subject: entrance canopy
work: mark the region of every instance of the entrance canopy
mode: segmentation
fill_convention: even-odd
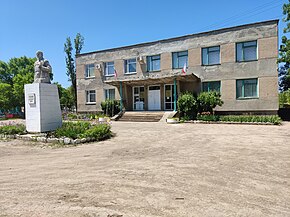
[[[174,80],[187,82],[191,82],[200,81],[200,78],[194,74],[180,75],[173,75],[175,74],[169,75],[163,75],[151,73],[150,75],[146,76],[131,76],[118,78],[111,77],[107,78],[104,82],[111,85],[119,87],[121,82],[128,85],[141,85],[139,84],[146,85],[153,85],[157,83],[165,83],[165,84],[174,82]]]

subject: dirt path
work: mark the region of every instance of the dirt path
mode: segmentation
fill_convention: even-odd
[[[147,216],[180,217],[199,216],[207,217],[232,216],[271,216],[275,217],[290,216],[290,123],[285,123],[282,127],[272,126],[208,125],[181,124],[177,125],[167,125],[163,123],[126,123],[114,122],[113,131],[117,133],[116,137],[107,141],[75,147],[56,149],[21,141],[0,142],[0,217],[8,216],[37,217],[45,216],[52,217],[96,216],[105,217],[109,215],[118,214],[124,217]]]

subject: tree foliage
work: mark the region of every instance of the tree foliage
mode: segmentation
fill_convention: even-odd
[[[68,80],[71,81],[71,89],[73,97],[74,103],[76,106],[76,73],[75,60],[75,56],[80,53],[83,47],[84,43],[84,37],[79,33],[78,32],[74,40],[74,44],[75,52],[73,57],[73,48],[71,38],[69,37],[66,38],[66,41],[64,45],[64,51],[66,55],[65,59],[66,63],[66,65]]]
[[[183,93],[178,99],[177,103],[178,107],[178,111],[180,112],[180,116],[185,118],[186,119],[194,119],[196,118],[197,110],[197,101],[195,97],[194,97],[192,93],[186,92],[187,93]]]
[[[6,83],[0,83],[0,106],[1,110],[5,112],[14,107],[14,102],[15,102],[13,98],[12,87],[10,84]]]
[[[285,35],[283,36],[282,37],[282,43],[279,50],[279,54],[278,63],[281,63],[279,69],[278,68],[279,74],[279,88],[281,92],[288,90],[290,87],[290,41]],[[286,23],[286,27],[283,29],[284,33],[289,33],[290,31],[290,0],[289,1],[289,2],[284,4],[283,7],[283,15],[285,15],[286,16],[282,19]]]
[[[34,72],[34,62],[37,60],[34,58],[30,58],[23,56],[24,57],[14,58],[10,59],[7,63],[0,61],[0,84],[9,84],[1,86],[7,91],[0,91],[0,98],[6,98],[7,107],[10,109],[14,107],[24,107],[24,84],[28,84],[33,82]],[[4,109],[5,108],[1,106],[0,108]],[[9,95],[7,92],[9,89]],[[8,109],[5,107],[6,111]]]
[[[288,89],[288,90],[281,93],[279,93],[279,107],[282,108],[286,107],[290,107],[290,89]]]
[[[205,112],[210,112],[211,114],[213,113],[213,109],[217,107],[215,106],[222,106],[223,102],[221,99],[221,95],[220,93],[215,91],[210,91],[212,92],[204,92],[200,93],[198,97],[197,96],[198,106],[198,110],[200,113]]]
[[[64,110],[69,109],[67,110],[71,110],[74,106],[74,101],[72,93],[71,87],[65,88],[61,86],[62,85],[56,82],[55,84],[57,85],[58,89],[59,96],[61,108]]]

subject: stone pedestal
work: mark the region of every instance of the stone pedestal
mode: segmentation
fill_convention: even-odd
[[[57,85],[44,83],[35,83],[31,84],[25,84],[25,104],[26,126],[26,130],[29,132],[46,132],[55,130],[57,128],[61,127],[62,123],[62,118],[59,99],[58,90]]]

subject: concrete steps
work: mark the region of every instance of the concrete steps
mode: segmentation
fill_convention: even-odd
[[[143,112],[126,111],[124,114],[118,121],[135,122],[159,122],[162,117],[163,117],[164,113],[162,110],[162,112],[158,111],[141,111]]]

